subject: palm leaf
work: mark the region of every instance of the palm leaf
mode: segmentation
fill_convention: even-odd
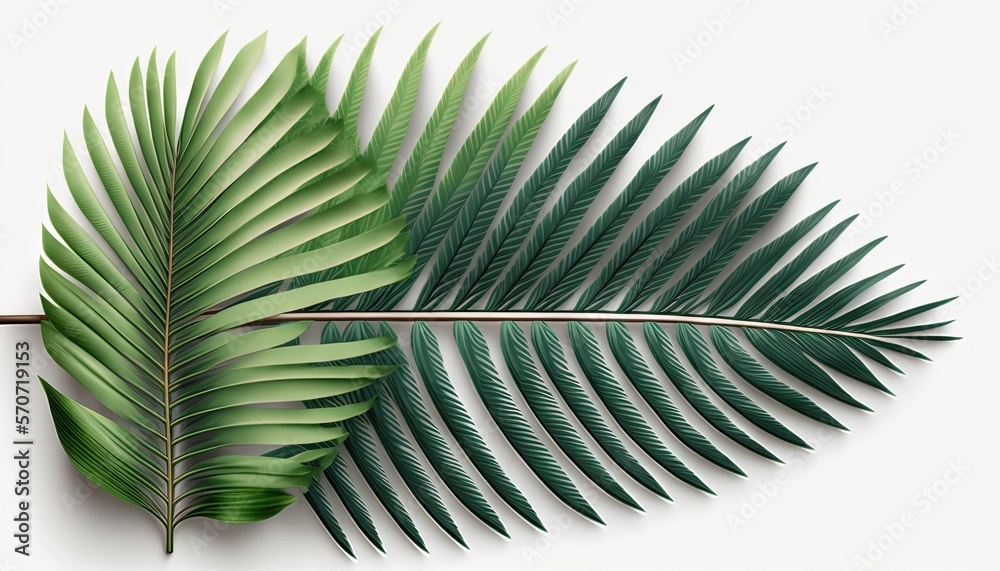
[[[226,123],[225,119],[263,47],[257,41],[240,52],[211,94],[208,86],[221,59],[221,42],[212,48],[196,74],[183,117],[177,122],[174,66],[144,89],[137,66],[130,91],[135,147],[112,82],[107,113],[117,156],[132,194],[96,144],[91,157],[124,229],[110,223],[72,158],[66,172],[75,200],[105,245],[99,246],[53,199],[49,210],[55,234],[44,233],[47,259],[41,268],[47,313],[46,342],[57,361],[92,392],[116,421],[48,390],[64,447],[89,478],[173,527],[178,514],[162,509],[177,492],[159,482],[167,454],[209,455],[212,482],[195,514],[221,518],[237,493],[227,470],[264,475],[244,518],[271,516],[291,500],[284,488],[299,486],[322,524],[349,555],[355,554],[341,523],[351,518],[374,548],[384,549],[363,484],[412,544],[427,549],[411,505],[424,511],[446,535],[464,547],[461,518],[450,512],[449,495],[485,526],[506,537],[505,508],[490,501],[490,493],[535,528],[546,529],[513,468],[504,464],[483,435],[498,430],[535,477],[557,498],[589,521],[602,522],[597,503],[577,483],[586,480],[622,504],[642,510],[628,480],[667,500],[673,485],[713,492],[686,459],[691,452],[727,473],[746,475],[719,445],[726,438],[770,461],[779,461],[780,444],[809,445],[789,429],[788,410],[835,428],[846,428],[824,408],[832,400],[871,410],[848,391],[853,381],[888,392],[878,369],[900,370],[888,353],[927,359],[907,342],[954,339],[926,331],[945,325],[918,319],[947,300],[891,309],[920,283],[879,294],[874,291],[898,266],[837,286],[881,240],[871,242],[821,268],[816,265],[854,218],[820,228],[837,203],[829,204],[786,229],[778,228],[781,213],[812,171],[812,164],[759,189],[780,153],[780,145],[734,173],[746,138],[697,166],[677,171],[710,111],[701,111],[664,142],[618,190],[611,184],[659,105],[658,98],[600,140],[593,140],[623,84],[619,82],[586,108],[550,149],[537,149],[537,137],[571,81],[569,65],[531,101],[523,100],[541,52],[535,54],[505,83],[464,137],[458,120],[485,38],[464,57],[423,125],[411,124],[434,29],[415,50],[370,137],[358,131],[378,34],[362,50],[332,116],[322,104],[332,47],[310,77],[299,45],[279,66],[284,82],[266,85]],[[260,435],[243,423],[281,424],[280,448],[262,457],[231,457],[212,452]],[[296,322],[231,331],[302,307],[318,320],[350,322],[344,330],[328,324],[318,346],[297,341],[308,325]],[[253,402],[302,400],[305,409],[259,413]],[[192,420],[164,433],[158,411]],[[442,353],[455,350],[464,366],[449,369]],[[470,383],[476,397],[460,399],[459,384]],[[429,323],[452,322],[450,336]],[[500,322],[496,347],[487,324]],[[88,141],[100,139],[87,115]],[[412,133],[416,144],[404,152],[403,140]],[[393,340],[406,334],[410,352]],[[663,468],[658,478],[643,462]],[[446,146],[459,149],[447,162]]]
[[[495,96],[470,134],[456,144],[459,105],[484,44],[481,40],[460,64],[409,153],[385,144],[387,126],[412,117],[406,103],[419,87],[412,58],[362,155],[386,165],[401,165],[387,205],[360,224],[374,225],[402,216],[410,233],[404,249],[417,255],[416,271],[404,281],[322,306],[319,317],[350,322],[351,340],[409,335],[411,352],[392,347],[354,362],[401,365],[375,391],[384,407],[353,423],[370,423],[386,454],[347,444],[347,453],[360,465],[377,461],[399,473],[417,502],[447,535],[464,544],[444,501],[447,492],[483,524],[506,536],[499,512],[476,482],[479,477],[513,512],[541,530],[545,527],[508,466],[502,465],[482,435],[497,429],[546,489],[583,517],[601,523],[596,507],[575,482],[580,476],[620,503],[642,510],[626,479],[668,499],[668,490],[627,447],[627,438],[677,483],[713,493],[684,458],[684,448],[730,473],[746,475],[719,447],[720,435],[773,462],[780,442],[808,449],[808,444],[788,428],[783,407],[825,425],[846,429],[820,402],[831,399],[870,410],[849,393],[844,378],[889,391],[875,373],[880,366],[899,372],[886,353],[923,356],[899,341],[909,338],[952,339],[922,332],[942,324],[911,325],[912,319],[948,301],[930,303],[882,317],[875,314],[917,286],[870,295],[898,266],[831,290],[879,241],[875,241],[822,268],[813,267],[854,218],[848,218],[811,238],[836,205],[832,203],[781,232],[775,221],[814,167],[801,168],[765,189],[758,188],[782,149],[780,144],[736,173],[730,171],[748,140],[740,141],[686,174],[673,172],[711,110],[698,114],[650,156],[619,192],[606,186],[644,130],[657,104],[656,99],[596,147],[572,177],[565,173],[606,115],[622,85],[617,84],[588,107],[531,171],[527,159],[560,91],[571,87],[571,66],[555,77],[534,101],[518,103],[539,54],[532,57]],[[370,61],[358,62],[344,97],[355,106],[360,95],[355,78],[366,77]],[[449,370],[441,353],[446,345],[458,352],[465,369]],[[477,323],[500,322],[498,347]],[[455,385],[471,382],[479,399],[461,400]],[[347,508],[364,531],[373,525],[365,510]],[[712,428],[702,432],[679,406],[678,399]],[[436,321],[453,322],[453,341],[429,325]],[[664,439],[644,411],[648,408],[672,437]],[[421,549],[425,546],[406,521],[401,528]],[[443,160],[446,142],[460,149],[450,163]],[[329,510],[317,499],[317,514],[328,528]],[[808,398],[795,384],[819,390],[821,399]],[[773,231],[778,237],[753,250],[749,247]],[[625,378],[642,399],[638,403],[628,395]],[[412,57],[424,61],[426,40]],[[765,394],[769,402],[758,400],[746,386]],[[628,479],[612,477],[609,461]],[[608,196],[607,207],[596,209],[599,196]]]
[[[295,499],[288,488],[308,488],[307,498],[345,550],[349,546],[316,479],[333,464],[351,418],[370,409],[371,400],[345,397],[393,371],[394,365],[362,363],[314,366],[371,355],[393,343],[385,337],[309,346],[293,343],[311,324],[307,321],[265,324],[271,317],[388,285],[407,276],[414,260],[403,259],[402,218],[354,232],[342,231],[389,201],[384,188],[355,188],[376,166],[362,157],[353,136],[355,110],[330,119],[323,101],[326,71],[318,91],[304,69],[304,44],[292,50],[241,107],[234,106],[263,51],[263,36],[240,50],[213,89],[208,88],[222,55],[223,39],[214,45],[196,73],[180,126],[176,114],[176,70],[171,56],[162,83],[154,53],[144,77],[137,60],[129,81],[130,130],[113,76],[109,79],[106,113],[113,146],[109,149],[89,111],[84,113],[83,128],[90,160],[100,182],[92,184],[68,141],[63,148],[67,187],[86,221],[78,221],[49,193],[50,230],[43,230],[44,256],[40,265],[46,321],[42,323],[42,338],[51,357],[92,395],[93,408],[69,399],[49,383],[43,383],[61,444],[81,472],[106,491],[149,512],[166,528],[166,550],[171,552],[175,527],[188,518],[203,517],[242,523],[269,518]],[[285,292],[265,288],[318,269],[331,273],[374,253],[380,261],[361,272],[333,277]],[[294,445],[294,452],[266,457],[246,453],[241,447],[269,447]],[[309,215],[311,210],[347,194],[337,208]],[[322,239],[323,247],[294,254],[300,244]],[[375,436],[361,432],[355,447],[369,446]],[[306,400],[314,406],[291,409],[281,404]],[[315,405],[341,394],[338,404]]]

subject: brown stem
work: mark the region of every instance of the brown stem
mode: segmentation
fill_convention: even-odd
[[[729,327],[743,327],[805,333],[811,333],[872,340],[879,337],[858,332],[806,327],[782,323],[742,320],[725,317],[720,317],[643,313],[582,312],[455,311],[333,311],[327,312],[294,312],[280,314],[262,319],[257,323],[276,323],[294,321],[376,321],[399,322],[434,321],[450,322],[459,321],[493,322],[508,321],[592,322],[603,323],[610,322],[633,323],[651,322],[656,323],[687,323],[695,325],[717,325]],[[46,318],[42,315],[9,315],[0,317],[0,324],[36,324]]]

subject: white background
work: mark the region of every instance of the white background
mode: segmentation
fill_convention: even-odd
[[[962,298],[937,315],[959,319],[948,331],[966,338],[959,343],[926,347],[936,362],[901,361],[909,375],[882,374],[898,399],[850,387],[877,412],[873,415],[829,406],[853,432],[832,435],[805,421],[791,425],[818,449],[810,455],[767,441],[789,463],[781,467],[720,443],[751,475],[744,481],[682,454],[720,495],[712,499],[661,477],[676,501],[670,506],[630,484],[647,513],[640,515],[600,496],[592,501],[609,525],[602,529],[570,514],[541,488],[506,448],[497,449],[552,531],[546,538],[505,509],[500,512],[513,537],[507,542],[484,530],[448,498],[472,549],[467,553],[449,541],[423,513],[414,513],[432,553],[426,557],[408,544],[381,509],[371,503],[389,554],[382,558],[344,521],[360,562],[348,562],[301,502],[268,522],[213,531],[197,519],[179,528],[175,554],[163,556],[161,531],[149,516],[100,492],[89,492],[57,444],[39,386],[33,386],[32,557],[13,555],[10,518],[4,514],[1,561],[5,569],[272,569],[521,567],[560,568],[855,569],[870,564],[881,569],[998,568],[995,420],[999,391],[995,368],[998,266],[996,155],[1000,6],[991,2],[800,2],[790,1],[633,2],[509,1],[491,3],[414,0],[363,2],[250,1],[70,2],[60,3],[21,0],[2,2],[0,165],[0,313],[39,312],[37,271],[46,184],[62,195],[58,166],[63,129],[79,144],[82,105],[100,111],[109,69],[123,82],[136,55],[177,51],[182,93],[199,58],[222,32],[229,29],[227,52],[269,29],[264,70],[307,35],[312,60],[340,33],[351,48],[381,19],[385,25],[362,118],[363,131],[371,129],[408,54],[431,25],[442,22],[430,56],[418,113],[425,117],[456,62],[480,36],[493,31],[474,81],[501,81],[540,46],[549,46],[527,90],[536,94],[563,65],[581,60],[540,138],[546,149],[577,114],[620,77],[630,77],[608,118],[621,124],[659,93],[665,96],[650,125],[610,185],[617,188],[664,139],[710,104],[717,106],[671,181],[748,134],[752,152],[788,139],[768,179],[817,160],[820,164],[777,222],[783,227],[834,199],[842,198],[830,222],[860,211],[869,214],[834,248],[837,255],[880,235],[891,235],[852,276],[906,262],[891,284],[929,278],[909,299],[911,305],[954,294]],[[13,379],[12,347],[18,339],[32,342],[35,370],[67,389],[73,383],[45,361],[36,326],[0,329],[0,376]],[[0,459],[0,514],[14,506],[10,449]],[[342,46],[333,75],[333,93],[342,88],[353,55]],[[3,389],[0,433],[9,447],[12,389]],[[884,535],[908,514],[916,522],[896,539]],[[930,505],[913,499],[937,483]],[[25,17],[44,24],[25,30]],[[927,153],[923,169],[912,158]],[[965,466],[959,476],[948,465]]]

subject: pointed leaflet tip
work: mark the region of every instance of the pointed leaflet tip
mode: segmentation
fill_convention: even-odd
[[[614,99],[620,91],[625,82],[628,77],[624,77],[610,88],[603,94],[599,100],[602,100],[606,98]]]
[[[46,205],[47,211],[55,211],[61,208],[61,206],[56,198],[52,192],[50,186],[46,185]],[[48,221],[48,225],[52,225],[52,221]],[[45,225],[43,222],[43,230],[45,230]],[[40,257],[39,257],[41,262],[41,255]]]
[[[293,56],[298,58],[303,61],[305,57],[306,38],[304,38],[298,43],[284,56],[283,61],[286,59],[292,58]]]
[[[631,119],[629,123],[636,122],[640,123],[644,126],[646,124],[652,115],[659,103],[662,97],[662,95],[656,97],[647,104]]]
[[[492,31],[483,36],[473,47],[469,52],[469,55],[478,54],[483,48],[486,42],[491,35]]]
[[[542,55],[543,55],[547,47],[543,47],[533,54],[518,71],[517,74],[525,70],[529,73],[534,69]]]
[[[785,179],[790,180],[797,179],[796,187],[797,186],[802,183],[805,179],[812,171],[818,163],[814,162],[799,169],[788,175]]]
[[[780,151],[781,151],[785,144],[785,142],[780,142],[753,161],[753,166],[762,165],[765,170]]]
[[[256,58],[260,56],[263,52],[264,44],[266,43],[267,33],[266,31],[247,43],[244,47],[240,49],[240,53],[249,52],[257,52]]]

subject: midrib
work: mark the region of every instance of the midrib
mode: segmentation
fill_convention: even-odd
[[[764,329],[802,333],[809,333],[872,340],[880,340],[878,336],[852,331],[817,328],[783,323],[739,319],[721,316],[639,313],[554,311],[537,312],[524,311],[343,311],[297,312],[286,313],[263,319],[258,323],[270,323],[311,320],[316,321],[327,321],[446,322],[463,321],[486,322],[519,321],[580,322],[603,323],[613,322],[628,323],[686,323],[694,325],[715,325],[729,327]]]
[[[801,326],[787,323],[746,320],[720,316],[641,313],[588,312],[559,311],[547,312],[509,311],[404,311],[336,311],[283,313],[260,320],[254,323],[274,323],[309,320],[314,321],[366,321],[411,322],[423,321],[440,322],[466,321],[481,322],[518,321],[584,322],[603,323],[611,322],[632,323],[650,322],[655,323],[687,323],[695,325],[715,325],[727,327],[751,328],[856,338],[866,340],[883,340],[880,336],[851,331]],[[0,324],[37,324],[47,318],[39,314],[0,316]],[[215,313],[210,310],[203,315]]]
[[[167,479],[166,520],[167,524],[166,535],[166,552],[171,553],[173,549],[174,514],[175,500],[173,432],[171,416],[170,377],[170,333],[172,317],[171,313],[173,254],[174,240],[175,190],[177,175],[177,159],[180,152],[175,148],[169,188],[169,213],[166,284],[163,357],[164,418],[165,424]]]

